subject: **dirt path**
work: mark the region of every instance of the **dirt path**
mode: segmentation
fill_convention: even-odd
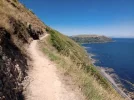
[[[56,67],[51,61],[46,58],[38,48],[37,44],[38,42],[39,41],[35,40],[30,44],[29,51],[30,55],[31,53],[31,58],[33,58],[33,63],[32,61],[33,67],[28,73],[28,77],[29,76],[31,80],[30,83],[26,89],[25,93],[26,100],[83,100],[80,96],[76,95],[76,94],[73,90],[67,91],[69,90],[65,88],[69,86],[65,86],[61,81],[56,73]],[[44,38],[43,36],[42,40]]]

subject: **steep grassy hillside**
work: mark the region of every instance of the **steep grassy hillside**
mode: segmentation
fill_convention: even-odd
[[[27,9],[21,4],[16,0],[0,0],[0,100],[23,100],[24,98],[22,94],[23,90],[23,86],[22,82],[27,74],[26,71],[28,68],[28,60],[29,58],[27,53],[26,50],[27,47],[33,39],[38,39],[40,35],[45,33],[45,27],[46,27],[31,11]]]
[[[47,39],[47,40],[40,41],[40,47],[45,54],[53,61],[57,64],[58,67],[61,71],[64,76],[64,77],[68,77],[68,76],[72,78],[75,85],[79,87],[82,91],[85,96],[86,96],[87,100],[122,100],[122,99],[119,95],[104,78],[100,75],[98,71],[92,64],[90,59],[89,59],[87,54],[85,50],[76,43],[67,37],[56,31],[52,29],[48,28],[45,30],[50,34]]]

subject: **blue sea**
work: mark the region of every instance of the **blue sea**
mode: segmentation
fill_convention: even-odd
[[[132,92],[134,92],[134,86],[133,88],[134,82],[134,39],[126,38],[113,38],[114,42],[104,43],[99,43],[83,44],[83,45],[86,49],[88,53],[91,53],[95,55],[91,58],[93,58],[97,60],[95,63],[96,66],[106,67],[111,68],[113,68],[116,74],[118,75],[121,82],[125,87],[128,90]],[[125,81],[123,80],[127,80],[127,82]]]

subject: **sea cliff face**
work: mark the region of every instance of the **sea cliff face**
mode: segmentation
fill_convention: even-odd
[[[71,36],[70,38],[74,40],[75,42],[82,43],[99,43],[112,42],[112,39],[108,37],[104,36],[94,35],[79,35],[75,36]]]

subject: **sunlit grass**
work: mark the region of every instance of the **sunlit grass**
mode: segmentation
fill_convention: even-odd
[[[56,31],[51,30],[50,32],[48,28],[47,32],[51,34],[45,39],[39,42],[40,46],[41,49],[48,58],[53,61],[57,64],[57,68],[61,71],[64,76],[64,77],[69,76],[70,76],[76,86],[80,88],[82,92],[85,96],[87,100],[123,100],[119,94],[113,89],[107,80],[102,77],[99,73],[97,69],[91,64],[90,59],[88,59],[88,57],[84,49],[82,48],[72,40]]]

